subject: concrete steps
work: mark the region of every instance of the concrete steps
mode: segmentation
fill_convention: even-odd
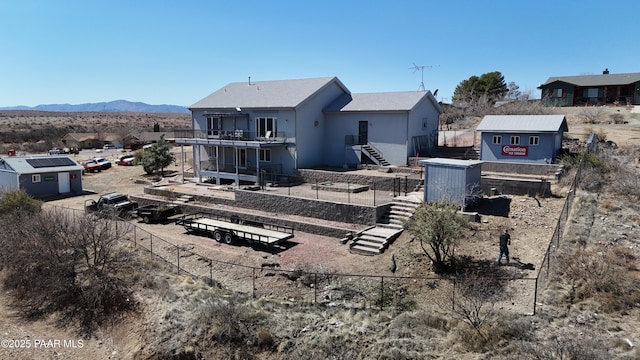
[[[379,219],[375,226],[358,233],[350,245],[350,252],[365,255],[375,255],[383,253],[394,240],[404,231],[403,222],[412,216],[414,211],[422,203],[423,193],[412,193],[406,196],[400,196],[393,199],[391,206],[387,212]]]

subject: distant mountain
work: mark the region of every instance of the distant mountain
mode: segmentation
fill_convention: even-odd
[[[0,110],[31,110],[57,112],[129,112],[152,113],[190,113],[186,107],[174,105],[151,105],[140,102],[132,102],[124,100],[115,100],[117,101],[94,103],[88,103],[75,105],[67,104],[58,104],[38,105],[34,107],[23,106],[7,107],[0,107]]]

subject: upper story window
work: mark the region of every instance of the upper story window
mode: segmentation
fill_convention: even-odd
[[[275,137],[276,133],[276,119],[271,117],[256,117],[257,135],[259,137]]]
[[[502,144],[502,136],[500,135],[493,135],[493,144]]]
[[[529,139],[529,145],[539,145],[539,136],[530,136]]]
[[[510,144],[513,145],[519,145],[520,143],[520,136],[511,136],[510,139]]]
[[[222,128],[221,127],[222,122],[220,117],[215,116],[209,116],[211,117],[207,117],[207,134],[210,136],[218,136],[219,132]]]

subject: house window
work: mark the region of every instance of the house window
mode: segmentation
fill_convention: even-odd
[[[510,144],[513,145],[519,145],[520,143],[520,136],[511,136],[510,139]]]
[[[257,137],[266,137],[269,131],[270,137],[275,137],[276,129],[276,119],[269,117],[256,117],[257,133]]]
[[[559,88],[557,89],[552,89],[552,97],[556,98],[560,98],[564,97],[564,93],[563,89]]]
[[[39,174],[33,174],[32,177],[32,183],[37,183],[41,182],[41,175]]]
[[[270,162],[271,160],[271,153],[270,149],[260,149],[259,152],[259,160],[263,162]]]
[[[493,144],[502,144],[502,136],[500,135],[494,135],[493,138]]]
[[[221,129],[221,124],[222,122],[220,117],[208,117],[207,120],[207,132],[208,136],[219,136],[219,132]]]
[[[539,145],[539,136],[530,136],[529,139],[529,145]]]

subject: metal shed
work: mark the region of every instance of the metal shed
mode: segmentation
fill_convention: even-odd
[[[492,161],[548,164],[554,162],[557,155],[561,149],[563,134],[568,131],[567,121],[564,115],[486,115],[476,129],[481,135],[480,159],[484,161]]]
[[[24,189],[31,196],[37,198],[44,198],[64,194],[75,193],[79,194],[83,192],[82,183],[82,173],[83,167],[69,156],[37,156],[15,157],[11,156],[0,159],[0,191]]]
[[[481,172],[481,161],[475,160],[464,160],[444,158],[433,158],[419,161],[424,167],[424,202],[443,202],[458,205],[463,208],[473,203],[480,194]]]

